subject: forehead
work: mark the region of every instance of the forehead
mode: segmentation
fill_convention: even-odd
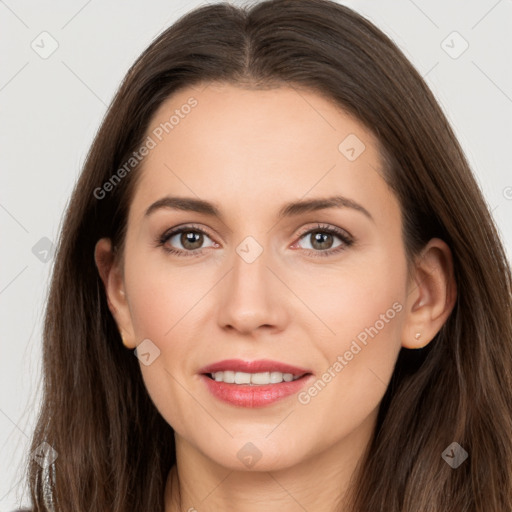
[[[229,84],[210,84],[206,86],[182,89],[166,100],[153,117],[146,134],[153,141],[152,148],[143,160],[133,206],[139,209],[166,194],[205,197],[219,204],[230,200],[241,205],[260,203],[264,199],[279,203],[288,199],[345,192],[352,194],[352,199],[375,201],[368,192],[390,192],[381,176],[381,160],[376,139],[372,133],[335,103],[315,92],[286,87],[263,90],[248,89]]]
[[[316,92],[298,89],[294,87],[280,87],[264,90],[249,89],[229,84],[210,84],[202,88],[197,87],[180,90],[165,101],[153,117],[148,132],[156,141],[178,145],[186,139],[189,144],[197,143],[205,151],[216,151],[220,157],[223,150],[230,149],[230,155],[251,152],[250,156],[254,157],[254,152],[272,153],[274,158],[282,157],[291,160],[290,149],[304,154],[311,151],[311,158],[318,159],[318,151],[313,151],[322,141],[322,149],[331,148],[330,155],[337,155],[339,142],[349,134],[357,135],[374,157],[378,157],[374,147],[378,144],[372,133],[335,103]],[[149,160],[165,151],[159,143],[160,150],[151,152]],[[189,160],[195,155],[188,155]]]

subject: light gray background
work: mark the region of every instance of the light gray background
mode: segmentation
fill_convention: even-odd
[[[2,53],[0,72],[0,126],[1,152],[0,224],[2,244],[0,274],[1,347],[0,370],[0,512],[4,512],[29,502],[21,484],[23,473],[19,464],[28,447],[40,398],[41,342],[43,311],[52,262],[44,262],[44,236],[55,243],[58,236],[63,211],[98,126],[123,76],[140,52],[163,30],[184,13],[206,2],[177,0],[142,2],[114,0],[64,1],[47,2],[0,0],[0,42]],[[495,218],[510,256],[512,252],[512,178],[510,158],[512,139],[512,0],[384,0],[342,1],[371,20],[394,40],[426,79],[450,120],[471,164]],[[31,46],[35,46],[40,53],[51,49],[51,37],[59,44],[57,50],[44,60]],[[465,42],[453,33],[457,31],[470,46],[456,59]],[[42,248],[34,254],[32,248],[39,243]],[[44,30],[52,36],[39,36]]]

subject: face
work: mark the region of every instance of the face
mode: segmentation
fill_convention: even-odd
[[[144,340],[147,355],[141,370],[149,395],[166,421],[172,426],[180,443],[216,463],[231,469],[249,468],[253,459],[261,470],[286,468],[326,451],[346,450],[362,442],[374,426],[377,410],[391,376],[401,344],[404,306],[408,292],[406,261],[401,231],[400,204],[383,179],[376,139],[362,125],[330,101],[317,94],[285,87],[268,90],[249,90],[227,84],[211,84],[203,89],[184,89],[167,100],[154,116],[147,134],[153,142],[144,161],[129,212],[121,285],[125,303],[117,304],[117,319],[133,348]],[[173,198],[193,200],[179,203]]]

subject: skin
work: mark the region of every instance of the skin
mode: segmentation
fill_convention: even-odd
[[[98,241],[95,257],[111,309],[128,348],[132,349],[148,338],[161,352],[150,365],[139,364],[147,390],[158,410],[175,431],[177,466],[170,471],[165,494],[167,512],[182,510],[292,511],[315,510],[331,511],[348,490],[348,482],[365,453],[375,425],[377,412],[401,347],[419,348],[430,342],[446,320],[456,300],[450,249],[439,238],[430,240],[408,274],[402,232],[400,204],[382,177],[377,140],[364,126],[322,95],[289,87],[257,91],[226,84],[211,84],[203,88],[184,89],[167,100],[153,117],[148,134],[193,95],[199,104],[145,157],[129,213],[124,259],[115,259],[109,239]],[[221,402],[211,395],[197,373],[202,366],[228,358],[276,360],[309,369],[317,381],[350,348],[352,341],[398,302],[402,309],[305,405],[293,395],[264,408],[246,409]],[[193,223],[207,231],[201,255],[180,257],[168,253],[154,241],[169,228]],[[276,214],[286,202],[332,196],[339,193],[364,207],[373,219],[352,208],[331,208],[281,219]],[[146,208],[166,195],[200,198],[217,204],[223,220],[205,214],[162,208],[145,217]],[[322,248],[308,231],[320,223],[347,231],[355,242],[332,255],[314,257],[322,251],[335,250],[343,243],[335,234]],[[247,236],[252,236],[264,250],[259,257],[249,264],[235,250]],[[365,150],[352,162],[337,147],[351,133],[365,144]],[[246,467],[236,455],[249,442],[255,445],[262,456],[253,467]],[[178,235],[165,243],[186,253]],[[180,505],[174,497],[179,487],[183,498]]]

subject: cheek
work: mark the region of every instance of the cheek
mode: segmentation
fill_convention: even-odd
[[[188,380],[194,372],[198,354],[204,353],[204,332],[192,332],[204,324],[203,309],[207,301],[201,300],[213,285],[211,271],[210,278],[198,269],[174,267],[162,257],[150,258],[132,252],[125,264],[126,287],[133,327],[138,343],[148,338],[160,352],[150,365],[139,364],[146,388],[153,402],[161,414],[177,431],[184,430],[183,426],[191,412],[191,402],[190,395],[186,390],[190,384]]]
[[[293,279],[296,284],[294,290],[298,296],[304,297],[309,310],[320,319],[317,339],[322,340],[323,352],[331,358],[349,349],[352,341],[356,339],[366,348],[365,352],[378,352],[380,346],[386,343],[395,343],[399,338],[406,282],[406,274],[405,259],[401,253],[381,248],[375,250],[352,254],[346,260],[334,266],[310,270],[308,279]],[[382,342],[371,347],[368,340],[378,339]]]
[[[380,303],[366,302],[359,310],[353,302],[351,310],[346,309],[346,315],[340,314],[335,325],[336,337],[324,338],[321,349],[325,363],[323,368],[303,391],[298,394],[299,409],[295,417],[300,419],[299,427],[302,431],[302,435],[317,435],[319,425],[322,429],[322,435],[318,442],[317,449],[326,449],[333,444],[359,431],[371,417],[375,418],[376,413],[388,386],[400,348],[400,338],[402,306],[398,301],[392,302],[383,299]]]
[[[404,313],[404,292],[406,280],[405,260],[401,254],[383,251],[378,255],[374,254],[358,261],[349,268],[315,281],[318,285],[309,296],[308,306],[317,311],[323,322],[330,329],[330,334],[318,337],[318,348],[322,355],[323,368],[313,383],[299,398],[299,402],[309,408],[314,417],[323,416],[323,420],[335,429],[342,425],[354,427],[377,407],[384,394],[392,374],[401,345],[401,335]]]
[[[148,337],[163,350],[170,339],[176,336],[176,332],[194,316],[194,311],[209,288],[208,283],[212,276],[203,275],[202,271],[192,266],[186,266],[173,265],[160,255],[152,254],[149,258],[142,255],[134,254],[131,260],[127,260],[125,269],[127,293],[129,298],[130,312],[135,332],[141,340]]]

